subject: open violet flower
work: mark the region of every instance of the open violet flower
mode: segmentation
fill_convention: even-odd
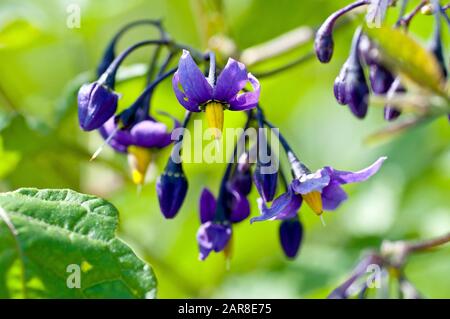
[[[200,252],[199,260],[204,260],[209,255],[211,251],[219,252],[225,250],[231,238],[232,233],[231,222],[225,218],[226,216],[222,214],[221,218],[216,218],[217,212],[218,209],[222,209],[222,207],[218,207],[217,202],[213,194],[209,190],[205,188],[202,192],[200,199],[200,217],[201,225],[197,233],[197,240]]]
[[[321,215],[324,210],[334,210],[338,208],[342,202],[347,199],[347,195],[340,185],[365,181],[377,172],[387,157],[382,157],[370,166],[362,170],[356,172],[342,171],[337,170],[331,167],[325,167],[313,173],[306,172],[302,175],[295,178],[289,186],[288,191],[276,198],[270,207],[263,205],[260,207],[261,215],[252,219],[251,221],[258,221],[278,219],[283,220],[293,218],[296,214],[300,207],[303,199],[317,215]]]
[[[132,173],[132,179],[135,184],[143,184],[148,167],[152,160],[154,150],[161,149],[171,144],[171,133],[165,124],[157,121],[149,116],[143,120],[139,121],[129,127],[120,129],[116,120],[113,116],[99,129],[100,134],[112,148],[119,152],[128,154],[128,158]],[[174,129],[181,125],[174,119]]]
[[[178,70],[174,74],[172,81],[174,92],[180,104],[188,110],[192,112],[196,112],[205,111],[209,127],[215,130],[215,134],[216,138],[220,137],[223,126],[223,113],[224,109],[228,109],[232,111],[242,111],[254,108],[258,102],[260,93],[260,85],[257,79],[251,74],[247,72],[245,65],[233,59],[229,58],[227,64],[216,79],[215,76],[206,78],[196,64],[188,51],[184,50],[179,62]],[[252,85],[253,91],[249,92],[241,92],[248,83]]]

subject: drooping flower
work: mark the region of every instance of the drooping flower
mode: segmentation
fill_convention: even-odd
[[[232,111],[244,111],[255,107],[259,99],[260,91],[260,85],[257,79],[251,74],[247,72],[245,65],[235,60],[230,58],[222,71],[216,79],[207,79],[203,74],[194,61],[188,51],[184,50],[179,62],[178,71],[174,74],[172,82],[175,94],[180,104],[188,110],[192,112],[196,112],[205,111],[209,127],[215,129],[217,133],[216,137],[220,136],[223,126],[223,113],[224,109],[228,109]],[[240,93],[248,83],[252,85],[253,91]]]
[[[387,157],[382,157],[370,166],[362,170],[356,172],[344,171],[340,171],[328,166],[318,170],[314,173],[305,174],[295,179],[292,183],[292,189],[297,194],[301,194],[305,200],[314,212],[320,215],[324,210],[334,210],[338,208],[341,203],[347,199],[347,195],[340,185],[365,181],[372,176],[378,171]]]
[[[156,186],[156,189],[161,210],[164,216],[169,219],[175,217],[182,205],[186,196],[188,186],[188,182],[184,174],[181,162],[176,164],[170,156],[164,171],[158,179]]]
[[[114,117],[110,118],[99,130],[100,134],[108,143],[112,147],[118,152],[127,153],[129,162],[132,172],[132,179],[135,184],[143,184],[148,167],[153,159],[153,152],[154,150],[163,148],[171,144],[171,133],[165,124],[157,121],[149,116],[147,116],[143,119],[125,128],[121,128]],[[174,126],[178,127],[179,123],[174,120]]]
[[[232,233],[231,224],[229,220],[221,218],[216,218],[217,213],[217,209],[223,209],[223,207],[219,207],[213,194],[209,190],[205,188],[202,192],[200,199],[200,217],[201,225],[197,233],[197,241],[199,245],[200,254],[199,258],[203,260],[213,251],[217,252],[224,251],[230,241]]]
[[[347,199],[347,195],[340,185],[365,181],[376,173],[380,168],[386,157],[382,157],[370,166],[362,170],[356,172],[342,171],[337,170],[331,167],[325,167],[313,173],[306,170],[304,165],[300,163],[294,163],[294,165],[302,165],[301,169],[293,169],[295,178],[289,186],[287,192],[281,195],[275,199],[269,208],[260,199],[260,207],[261,215],[250,220],[253,221],[260,221],[278,219],[283,220],[293,218],[299,210],[303,199],[318,216],[322,214],[324,210],[334,210],[338,208],[342,202]]]
[[[108,119],[112,118],[116,111],[117,110],[118,96],[110,87],[100,81],[96,81],[96,82],[85,84],[81,87],[78,93],[78,114],[79,124],[82,129],[86,131],[91,131],[100,128]]]
[[[280,225],[279,232],[280,242],[284,252],[287,257],[292,259],[295,258],[299,250],[303,236],[303,227],[297,215],[291,219],[283,220]]]

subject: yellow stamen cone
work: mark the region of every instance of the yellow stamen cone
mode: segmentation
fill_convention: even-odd
[[[152,158],[152,154],[149,149],[136,146],[128,146],[128,159],[131,170],[131,175],[133,183],[137,185],[141,185],[144,183],[146,174],[148,167],[151,162]]]
[[[214,130],[214,132],[213,133],[216,139],[220,139],[222,132],[223,128],[224,116],[224,112],[223,105],[219,103],[215,102],[211,102],[206,105],[205,109],[206,117],[209,128]]]
[[[232,256],[233,248],[233,237],[231,236],[228,243],[227,244],[223,252],[227,263],[227,271],[229,268],[229,263]]]
[[[306,194],[302,195],[303,198],[311,209],[318,215],[321,215],[323,212],[321,193],[317,191],[316,191]]]

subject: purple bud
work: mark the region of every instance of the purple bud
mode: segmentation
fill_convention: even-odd
[[[328,63],[331,59],[333,54],[334,44],[332,36],[332,26],[330,27],[328,19],[320,28],[316,34],[314,45],[315,51],[317,57],[321,63]]]
[[[242,171],[236,170],[229,183],[229,188],[234,190],[238,192],[244,196],[246,196],[250,193],[252,185],[252,181],[251,172],[249,169]]]
[[[334,44],[332,34],[336,21],[342,16],[352,10],[358,7],[369,3],[365,0],[358,0],[335,12],[326,19],[317,32],[315,38],[314,46],[317,57],[321,63],[327,63],[331,60],[333,53]]]
[[[229,210],[229,220],[233,223],[237,223],[242,221],[246,219],[250,214],[250,205],[248,200],[246,196],[236,191],[230,191],[229,194],[228,208]]]
[[[200,220],[202,224],[203,224],[209,221],[213,221],[213,220],[215,216],[217,204],[216,200],[214,196],[209,190],[210,189],[205,188],[202,192],[200,198]]]
[[[279,231],[280,241],[284,252],[287,257],[292,259],[295,258],[299,250],[303,235],[303,227],[298,218],[283,220],[280,226]]]
[[[368,106],[369,90],[358,53],[359,41],[361,37],[361,29],[359,28],[355,33],[352,43],[352,48],[349,56],[347,60],[344,64],[335,82],[334,89],[335,96],[339,103],[343,104],[347,104],[354,115],[359,118],[364,118],[367,113]]]
[[[118,102],[118,95],[106,86],[97,82],[83,85],[78,92],[78,112],[79,124],[82,129],[86,131],[89,131],[100,128],[105,122],[113,116],[116,111]]]
[[[375,94],[385,94],[389,89],[394,81],[394,77],[391,72],[379,64],[373,64],[369,66],[370,70],[370,81],[372,89]]]
[[[183,171],[181,163],[175,163],[170,157],[163,173],[159,178],[156,185],[156,189],[159,201],[161,211],[166,218],[169,219],[175,217],[182,205],[186,196],[188,187],[188,183]]]
[[[265,167],[258,162],[256,166],[253,178],[254,178],[254,182],[258,192],[264,201],[268,202],[272,201],[275,196],[276,192],[278,175],[278,172],[272,173],[265,173],[264,171]]]

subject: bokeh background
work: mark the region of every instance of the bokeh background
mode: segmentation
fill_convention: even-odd
[[[332,83],[348,53],[353,27],[345,27],[335,35],[336,53],[330,65],[320,65],[315,59],[282,74],[262,80],[262,103],[269,118],[278,126],[306,163],[314,170],[328,164],[339,169],[359,170],[383,155],[390,157],[379,174],[366,183],[346,187],[351,197],[338,211],[325,214],[326,228],[308,208],[303,207],[300,215],[305,227],[305,236],[299,256],[293,262],[285,259],[278,242],[278,221],[250,225],[247,220],[235,227],[233,257],[228,271],[222,254],[213,254],[204,262],[199,262],[195,236],[198,226],[198,198],[202,187],[209,186],[216,194],[224,165],[187,164],[185,169],[190,185],[188,196],[177,218],[169,221],[163,219],[158,207],[154,179],[162,169],[168,152],[161,154],[153,169],[153,178],[139,194],[129,178],[126,158],[106,149],[95,162],[89,162],[90,156],[102,142],[95,132],[87,133],[78,129],[74,88],[91,76],[111,36],[123,25],[135,19],[162,18],[169,33],[178,41],[202,48],[204,32],[198,1],[176,0],[90,0],[0,0],[0,191],[10,191],[21,187],[68,188],[105,197],[120,210],[120,236],[130,244],[140,256],[153,266],[159,281],[159,298],[197,297],[246,298],[323,298],[347,276],[364,250],[378,247],[383,240],[418,239],[440,235],[450,230],[450,125],[444,118],[418,128],[390,141],[369,145],[363,142],[367,136],[384,126],[381,109],[372,108],[364,122],[353,118],[346,108],[338,105],[333,98]],[[240,49],[255,45],[302,25],[317,26],[332,12],[349,1],[307,0],[224,0],[224,18],[230,36]],[[426,297],[450,298],[450,247],[443,247],[435,251],[412,256],[405,274]],[[144,87],[144,78],[129,76],[146,66],[150,51],[143,49],[127,58],[129,80],[117,87],[123,95],[121,106],[128,106]],[[182,117],[183,111],[166,82],[158,91],[152,108]],[[412,32],[424,45],[431,31],[432,17],[418,16],[412,24]],[[147,39],[156,34],[144,25],[130,32],[119,44],[121,49],[140,39]],[[81,28],[70,29],[66,26],[67,6],[76,3],[81,7]],[[311,49],[311,45],[258,67],[253,71],[269,69]],[[243,125],[243,115],[227,113],[226,126]],[[256,195],[253,189],[250,199],[256,215]],[[387,18],[395,19],[395,8]]]

